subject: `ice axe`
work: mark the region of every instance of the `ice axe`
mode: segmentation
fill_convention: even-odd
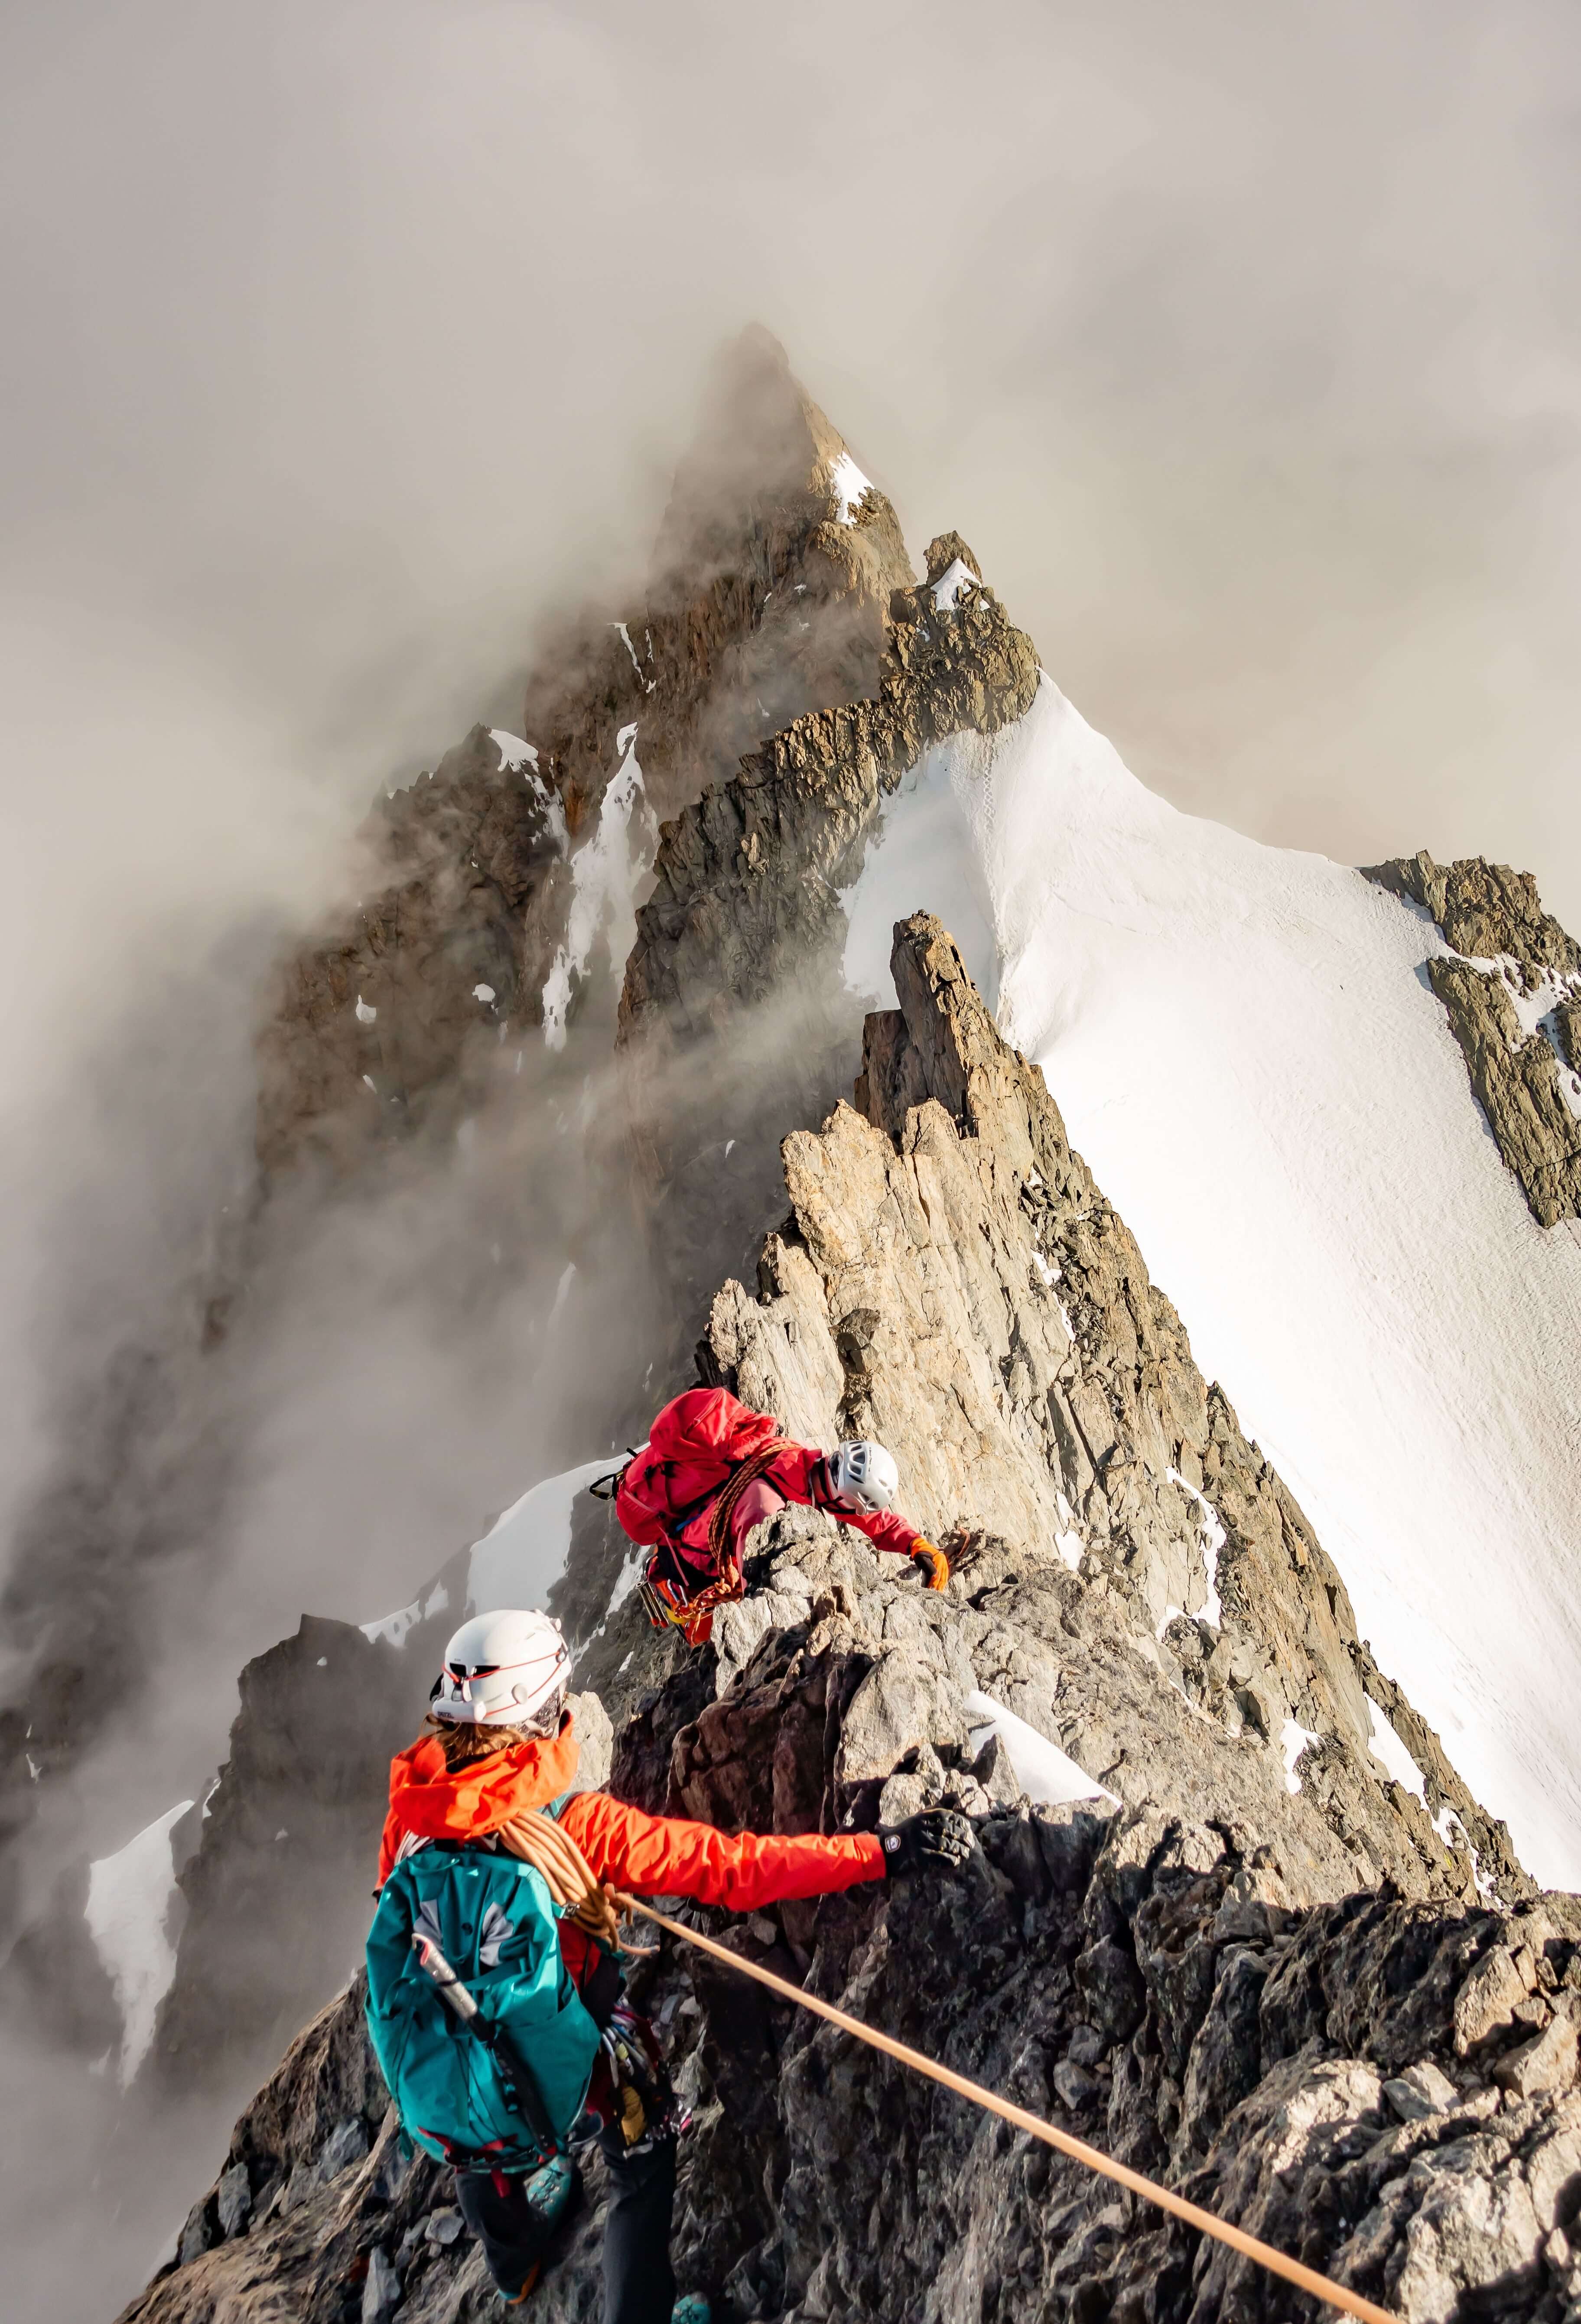
[[[437,1988],[441,2001],[471,2035],[491,2050],[512,2103],[519,2109],[546,2160],[557,2154],[561,2149],[530,2066],[503,2028],[482,2014],[476,2000],[435,1940],[422,1931],[414,1928],[410,1940],[420,1967]]]

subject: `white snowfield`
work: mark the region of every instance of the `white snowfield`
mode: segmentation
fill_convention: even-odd
[[[1196,1356],[1303,1507],[1349,1587],[1361,1629],[1542,1882],[1581,1887],[1581,1232],[1537,1226],[1489,1134],[1423,962],[1448,948],[1427,917],[1324,857],[1269,847],[1178,811],[1146,790],[1045,677],[1027,717],[997,737],[961,736],[931,755],[896,798],[853,895],[849,981],[878,992],[889,923],[912,909],[986,906],[995,960],[985,962],[983,923],[955,931],[1010,1040],[1041,1063],[1071,1135],[1186,1323]]]

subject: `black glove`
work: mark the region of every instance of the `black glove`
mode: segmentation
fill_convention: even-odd
[[[968,1861],[975,1845],[970,1824],[961,1812],[934,1808],[915,1815],[895,1827],[879,1827],[878,1834],[884,1852],[887,1877],[898,1878],[921,1871],[956,1870]]]

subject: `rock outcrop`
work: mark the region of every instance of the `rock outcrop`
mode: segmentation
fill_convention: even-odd
[[[1425,852],[1368,869],[1365,877],[1427,910],[1458,958],[1429,957],[1427,972],[1464,1054],[1471,1084],[1496,1143],[1540,1224],[1549,1229],[1564,1218],[1581,1216],[1581,948],[1543,908],[1532,876],[1472,858],[1439,867]]]

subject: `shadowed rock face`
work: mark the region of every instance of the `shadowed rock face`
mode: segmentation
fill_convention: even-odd
[[[1533,1215],[1545,1229],[1581,1213],[1581,948],[1543,908],[1532,876],[1474,858],[1439,867],[1426,853],[1367,869],[1365,876],[1429,912],[1460,960],[1429,959],[1427,972],[1466,1058],[1470,1083],[1503,1159],[1520,1184]],[[1527,1032],[1515,1004],[1542,996],[1537,1029]]]
[[[375,1832],[382,1826],[390,1757],[412,1739],[426,1711],[432,1670],[403,1651],[344,1623],[305,1617],[297,1633],[244,1667],[228,1757],[200,1816],[194,1811],[193,1852],[179,1876],[185,1914],[179,1955],[181,1971],[161,2014],[153,2068],[161,2083],[183,2089],[234,2087],[237,2067],[283,2047],[300,2023],[300,1997],[332,1986],[364,1935],[372,1877],[345,1878],[345,1836],[353,1826]]]

